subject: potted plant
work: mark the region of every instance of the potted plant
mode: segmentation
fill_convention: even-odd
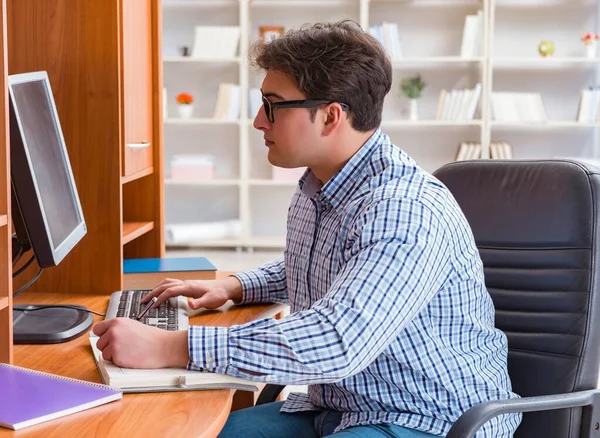
[[[187,119],[191,118],[193,113],[193,95],[183,92],[176,96],[176,101],[178,105],[178,114],[180,118]]]
[[[581,39],[585,46],[586,50],[586,56],[588,59],[592,59],[596,58],[597,52],[597,47],[599,35],[595,33],[585,33]]]
[[[401,82],[401,89],[404,94],[410,101],[410,120],[414,121],[418,120],[418,108],[417,99],[420,98],[422,92],[426,85],[422,80],[421,76],[419,75],[412,77],[403,79]]]

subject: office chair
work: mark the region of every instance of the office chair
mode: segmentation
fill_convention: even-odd
[[[524,411],[522,422],[514,436],[518,438],[577,438],[600,437],[600,391],[596,390],[600,364],[600,335],[598,283],[600,276],[599,240],[600,236],[600,170],[572,161],[561,160],[525,161],[476,160],[450,163],[437,170],[434,175],[448,187],[458,202],[470,224],[484,265],[486,284],[496,308],[496,326],[507,335],[509,344],[508,365],[513,391],[523,397],[519,399],[486,402],[468,409],[455,423],[446,438],[472,438],[480,427],[495,416]],[[283,388],[267,384],[256,404],[274,400]]]

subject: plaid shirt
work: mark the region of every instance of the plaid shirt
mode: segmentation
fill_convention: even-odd
[[[236,274],[243,286],[243,303],[282,302],[291,304],[291,315],[280,320],[266,319],[231,327],[192,327],[189,333],[190,369],[203,369],[259,381],[280,384],[308,384],[308,394],[291,394],[281,410],[285,412],[331,409],[345,413],[336,431],[353,426],[380,423],[392,423],[437,435],[445,435],[459,415],[475,404],[488,400],[514,398],[507,370],[507,338],[494,327],[494,306],[484,284],[483,267],[469,225],[453,197],[440,182],[420,168],[410,157],[391,143],[389,137],[378,130],[349,161],[324,187],[309,170],[301,179],[288,211],[287,245],[284,257],[250,272]],[[511,437],[520,422],[520,414],[497,417],[482,428],[476,437]]]

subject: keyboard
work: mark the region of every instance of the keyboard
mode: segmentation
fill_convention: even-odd
[[[150,309],[140,321],[147,325],[171,331],[183,330],[187,330],[189,326],[189,319],[187,309],[187,299],[184,297],[176,297],[168,300],[160,305],[159,307]],[[130,290],[118,291],[111,294],[106,319],[121,317],[131,318],[136,320],[146,305],[141,303],[141,299],[152,290],[150,289],[142,290]]]

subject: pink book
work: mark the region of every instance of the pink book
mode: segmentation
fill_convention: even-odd
[[[0,426],[16,430],[68,415],[122,398],[122,392],[105,385],[63,377],[5,364],[0,362]]]

